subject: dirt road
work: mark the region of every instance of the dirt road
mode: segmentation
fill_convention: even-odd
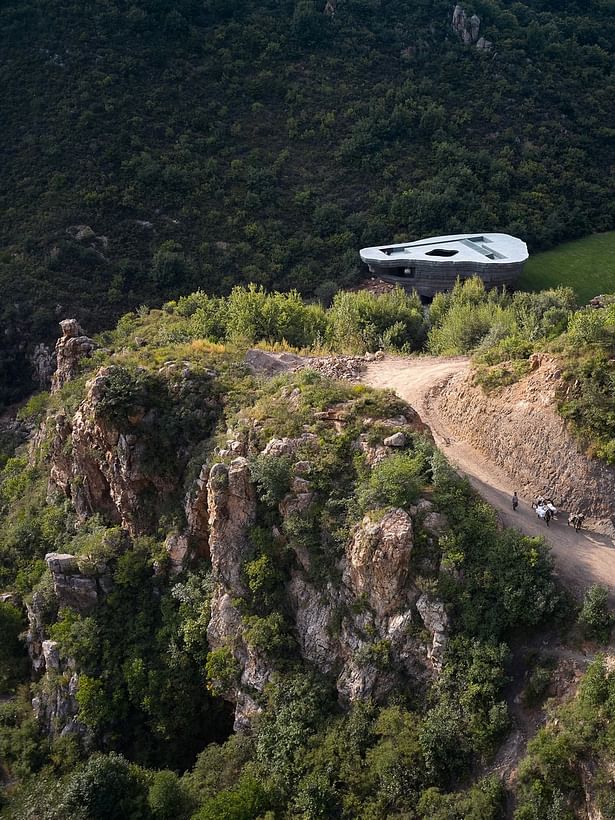
[[[363,380],[372,386],[392,389],[415,408],[422,418],[431,428],[436,442],[451,462],[464,474],[483,497],[497,509],[503,523],[508,526],[515,526],[525,534],[544,536],[552,548],[557,572],[571,589],[580,596],[590,584],[598,583],[611,589],[611,598],[615,603],[615,544],[611,538],[585,531],[576,534],[572,528],[567,526],[565,514],[552,521],[549,528],[539,520],[531,506],[531,499],[521,498],[518,510],[513,514],[510,501],[514,487],[500,469],[491,463],[474,447],[454,436],[437,410],[433,394],[455,374],[469,367],[469,361],[465,357],[447,358],[433,357],[395,358],[391,357],[368,365]]]

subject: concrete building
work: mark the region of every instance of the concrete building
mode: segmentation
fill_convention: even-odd
[[[464,279],[477,275],[490,287],[510,286],[514,283],[528,257],[527,245],[521,240],[506,234],[490,233],[486,234],[465,234],[426,238],[413,242],[367,248],[360,250],[361,260],[368,265],[370,272],[386,281],[397,283],[409,290],[415,289],[421,296],[429,297],[440,291],[450,290],[458,277]]]

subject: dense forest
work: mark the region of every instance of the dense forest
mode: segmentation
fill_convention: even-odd
[[[524,237],[532,249],[613,226],[613,18],[610,3],[474,0],[465,7],[482,18],[480,33],[493,44],[486,51],[463,43],[451,27],[453,2],[360,0],[276,2],[197,0],[100,0],[89,4],[25,0],[1,4],[0,17],[3,59],[0,69],[4,137],[0,165],[2,328],[0,401],[15,399],[31,386],[26,360],[35,342],[54,338],[57,319],[74,314],[92,331],[109,326],[118,315],[143,303],[151,305],[200,287],[214,294],[246,281],[327,298],[360,275],[357,250],[364,245],[454,231],[503,229]]]

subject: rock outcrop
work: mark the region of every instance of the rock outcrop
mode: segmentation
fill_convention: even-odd
[[[122,524],[132,535],[148,533],[154,525],[158,505],[176,489],[176,477],[171,469],[175,464],[163,465],[165,470],[152,465],[151,454],[155,437],[156,412],[152,409],[144,407],[135,408],[135,416],[123,427],[101,411],[101,403],[115,368],[107,367],[100,370],[88,383],[85,398],[71,419],[61,412],[50,423],[55,424],[55,434],[52,440],[50,459],[50,483],[70,498],[79,517],[83,519],[95,513],[103,514],[109,521]]]
[[[439,671],[442,667],[443,657],[448,635],[449,620],[443,602],[432,598],[426,594],[422,594],[416,602],[416,606],[426,628],[432,635],[432,644],[428,651],[428,656],[432,663],[435,669]]]
[[[351,533],[343,555],[328,577],[315,580],[312,553],[300,539],[288,540],[295,559],[284,584],[285,609],[289,614],[301,658],[335,679],[340,702],[347,703],[362,697],[382,698],[405,678],[424,680],[440,670],[448,623],[443,603],[423,596],[414,582],[413,554],[415,527],[412,516],[402,509],[391,509],[380,515],[366,515]],[[251,645],[242,613],[249,595],[243,570],[254,551],[249,532],[257,519],[257,496],[246,457],[237,457],[229,463],[216,463],[211,467],[207,484],[209,508],[209,545],[215,584],[208,633],[210,647],[230,650],[239,671],[236,679],[226,687],[223,695],[235,704],[235,728],[247,729],[258,710],[264,687],[275,670],[275,661],[267,654]],[[316,454],[318,439],[310,433],[300,437],[271,439],[261,451],[271,458],[286,456],[293,459],[289,491],[278,505],[283,527],[273,526],[272,538],[283,544],[286,521],[301,519],[318,500],[312,484],[313,466],[305,457],[306,448]],[[414,508],[417,522],[424,531],[430,515],[439,527],[443,524],[428,501]],[[432,636],[428,646],[417,635],[425,626]],[[439,537],[435,530],[428,532],[429,544]],[[342,408],[333,408],[338,417]]]
[[[49,388],[56,366],[56,355],[45,343],[38,343],[35,347],[31,355],[30,360],[33,370],[34,381],[38,384],[39,388],[44,389]]]
[[[87,614],[104,594],[103,587],[110,590],[110,577],[100,583],[101,577],[108,573],[101,572],[96,578],[84,577],[79,571],[75,555],[51,553],[46,556],[46,561],[51,573],[54,592],[37,589],[25,604],[29,626],[26,636],[26,640],[34,681],[33,713],[44,733],[53,738],[77,732],[87,739],[88,733],[86,727],[77,720],[78,708],[77,696],[79,676],[74,659],[63,657],[58,643],[48,637],[49,625],[55,621],[59,608],[70,607],[83,614]]]
[[[481,21],[479,16],[475,14],[468,16],[465,10],[461,5],[457,4],[454,8],[452,18],[452,26],[453,30],[465,45],[473,45],[480,50],[490,51],[493,47],[493,44],[480,35],[480,31]]]
[[[587,456],[578,442],[568,431],[564,420],[557,411],[558,396],[565,387],[557,360],[549,355],[535,354],[531,360],[533,370],[520,381],[488,394],[484,392],[472,373],[461,373],[453,377],[443,389],[435,392],[429,399],[460,439],[468,441],[502,469],[523,497],[534,498],[539,495],[553,497],[557,506],[568,512],[584,512],[592,528],[610,535],[615,534],[615,468]]]
[[[45,556],[45,561],[51,573],[55,593],[58,599],[60,607],[68,607],[82,614],[86,613],[96,606],[101,599],[112,590],[112,579],[107,567],[104,563],[99,567],[92,568],[91,574],[85,574],[80,571],[77,558],[73,555],[64,553],[50,553]]]
[[[334,355],[317,357],[306,357],[287,352],[277,353],[256,349],[252,349],[247,352],[245,361],[248,368],[251,372],[270,376],[275,374],[289,371],[296,372],[306,369],[314,370],[329,378],[346,381],[358,381],[365,368],[366,364],[384,358],[384,353],[380,351],[359,356]]]
[[[34,715],[45,734],[50,737],[64,736],[74,734],[87,735],[87,728],[77,720],[78,709],[77,694],[79,683],[79,675],[70,666],[61,662],[57,650],[53,649],[50,656],[57,665],[49,668],[49,672],[39,690],[32,700],[32,706]],[[51,644],[54,642],[45,642]]]
[[[409,515],[401,509],[395,509],[386,513],[380,520],[372,521],[368,514],[355,531],[346,551],[346,558],[343,579],[346,585],[356,598],[364,597],[378,618],[381,619],[403,608],[407,603],[411,554],[413,545],[412,521]]]
[[[55,350],[56,360],[56,370],[52,378],[51,392],[55,393],[66,383],[71,380],[77,375],[80,361],[85,356],[89,356],[95,348],[95,343],[83,331],[76,319],[65,319],[59,323],[63,334],[57,341]]]

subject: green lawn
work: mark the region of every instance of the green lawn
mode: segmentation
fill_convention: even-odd
[[[532,255],[526,264],[517,285],[519,289],[537,290],[553,287],[561,284],[571,286],[577,293],[582,302],[586,302],[594,296],[603,293],[615,293],[615,231],[596,234],[560,245],[552,250]]]

